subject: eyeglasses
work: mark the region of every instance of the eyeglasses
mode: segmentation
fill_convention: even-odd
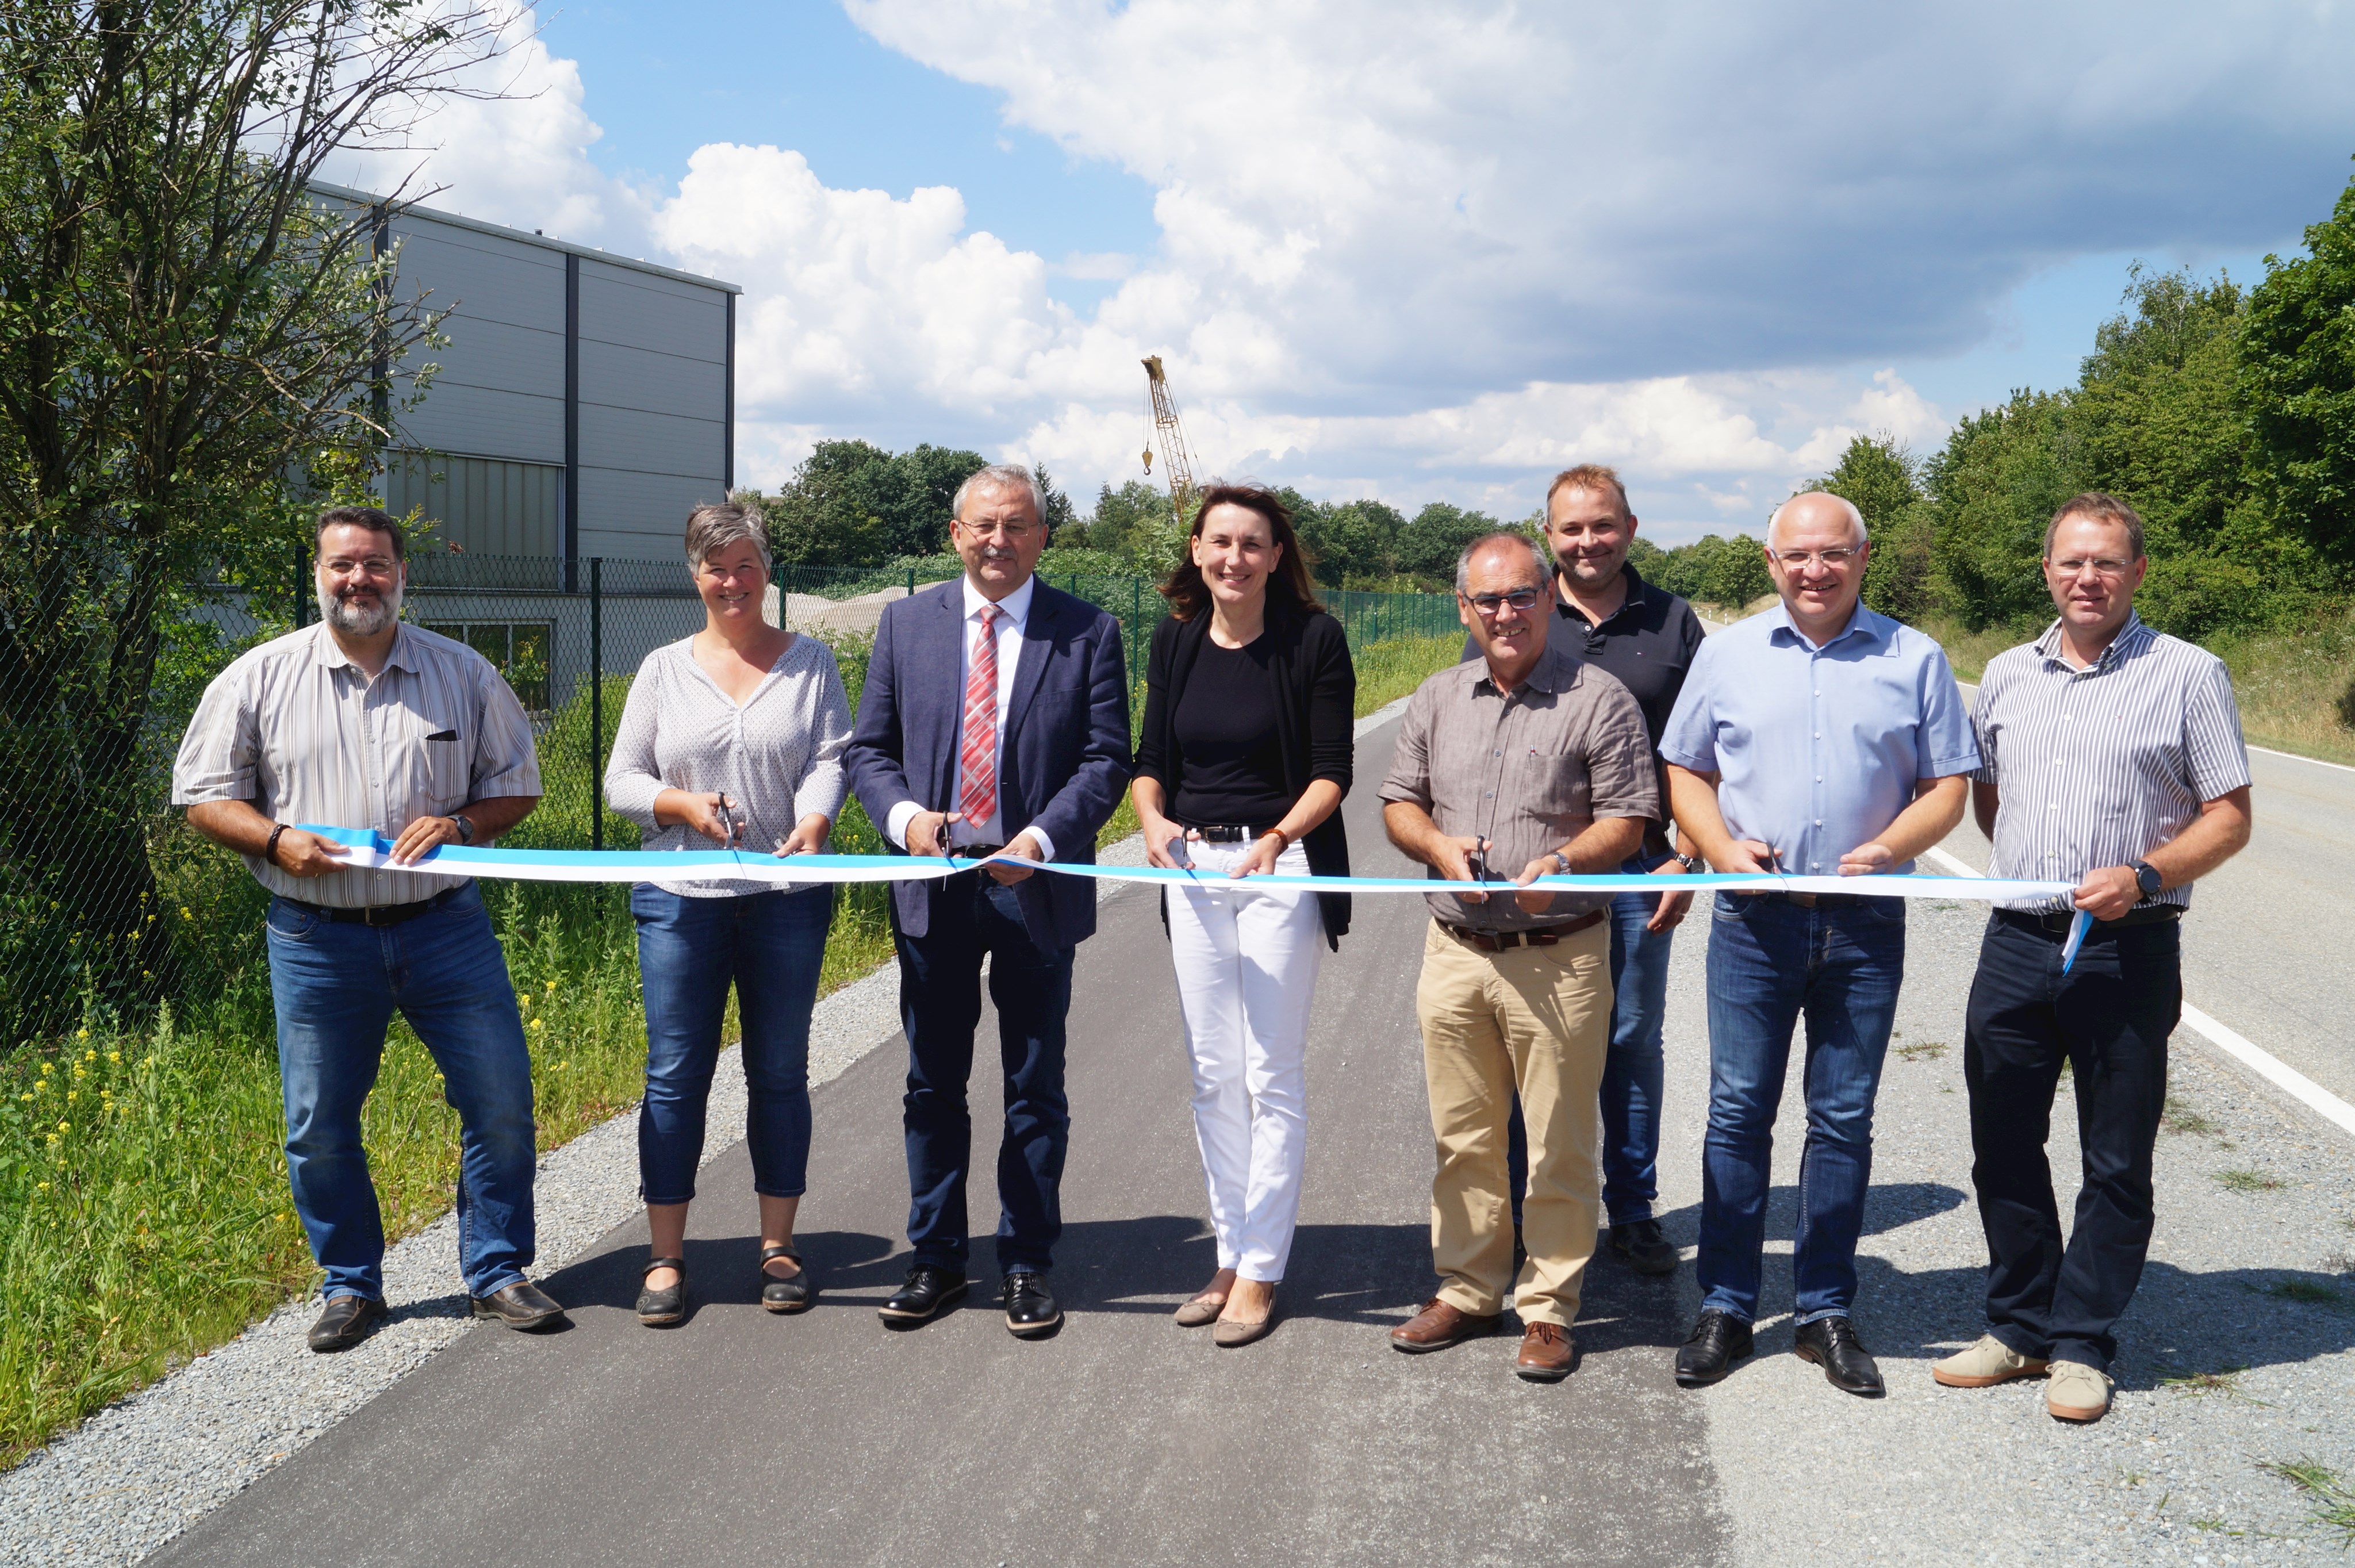
[[[341,558],[326,560],[321,563],[321,570],[329,576],[343,577],[357,571],[375,578],[389,578],[396,572],[398,563],[391,559],[378,556],[355,560]]]
[[[964,528],[977,536],[986,538],[994,533],[1002,537],[1010,543],[1020,543],[1034,530],[1034,525],[1001,522],[996,523],[975,522],[954,518],[954,526]]]
[[[1768,549],[1766,553],[1773,559],[1787,568],[1817,564],[1836,570],[1843,567],[1861,554],[1861,549],[1854,547],[1838,547],[1820,550],[1796,551]]]
[[[2129,562],[2107,558],[2089,559],[2073,558],[2047,563],[2049,568],[2064,578],[2074,578],[2089,569],[2101,578],[2115,579],[2123,577],[2128,569]]]
[[[1483,618],[1493,618],[1503,605],[1508,604],[1517,612],[1526,613],[1535,607],[1543,593],[1541,589],[1530,588],[1500,594],[1460,595]]]

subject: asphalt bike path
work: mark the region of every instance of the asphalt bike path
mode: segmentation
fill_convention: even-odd
[[[1514,1379],[1511,1334],[1419,1358],[1394,1354],[1385,1338],[1433,1288],[1427,1236],[1431,1142],[1412,997],[1427,914],[1418,899],[1359,898],[1353,934],[1325,960],[1308,1059],[1309,1153],[1301,1226],[1271,1338],[1231,1351],[1168,1317],[1215,1269],[1173,983],[1155,892],[1130,888],[1104,901],[1100,933],[1079,950],[1070,1038],[1072,1136],[1055,1285],[1068,1319],[1052,1339],[1016,1342],[990,1301],[997,1278],[988,1241],[975,1242],[975,1292],[962,1309],[912,1332],[884,1329],[874,1311],[904,1273],[906,1182],[899,1122],[905,1046],[896,1035],[813,1095],[815,1129],[800,1243],[825,1294],[807,1315],[774,1318],[757,1307],[755,1212],[741,1145],[704,1169],[687,1251],[693,1314],[678,1329],[648,1330],[631,1315],[645,1243],[636,1217],[544,1284],[570,1309],[571,1329],[546,1337],[470,1332],[149,1559],[168,1564],[429,1563],[507,1554],[586,1564],[673,1561],[981,1563],[1364,1562],[1698,1563],[1731,1560],[1701,1403],[1675,1390],[1667,1370],[1688,1308],[1674,1283],[1643,1280],[1604,1255],[1589,1271],[1573,1377],[1550,1388]],[[1382,837],[1374,790],[1389,762],[1394,722],[1362,738],[1348,814],[1355,865],[1374,874],[1412,874]],[[1000,1106],[986,1014],[971,1098],[977,1135],[970,1210],[977,1233],[994,1228],[993,1159]]]

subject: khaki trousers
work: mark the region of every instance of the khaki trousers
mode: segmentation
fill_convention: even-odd
[[[1496,1316],[1510,1301],[1525,1324],[1547,1322],[1569,1330],[1577,1315],[1582,1270],[1595,1245],[1598,1214],[1598,1103],[1613,1003],[1607,919],[1550,946],[1488,954],[1465,944],[1433,922],[1428,931],[1416,998],[1437,1157],[1433,1187],[1433,1245],[1442,1299],[1469,1315]],[[1529,1183],[1523,1204],[1522,1238],[1529,1256],[1516,1288],[1511,1275],[1513,1242],[1507,1145],[1512,1095],[1518,1086],[1528,1136]]]

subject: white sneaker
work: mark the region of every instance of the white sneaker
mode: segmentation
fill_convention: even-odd
[[[2083,1363],[2062,1360],[2051,1362],[2047,1398],[2048,1413],[2055,1418],[2079,1424],[2088,1424],[2101,1419],[2109,1410],[2113,1382],[2106,1374]]]
[[[2009,1349],[1992,1334],[1986,1334],[1966,1349],[1933,1363],[1933,1378],[1945,1387],[1977,1388],[1992,1386],[2019,1378],[2045,1374],[2048,1365],[2044,1360],[2024,1357]]]

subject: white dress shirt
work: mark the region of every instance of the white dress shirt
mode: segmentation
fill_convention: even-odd
[[[1002,789],[1002,762],[1007,720],[1022,646],[1023,630],[1037,584],[1034,575],[995,604],[999,614],[994,624],[996,660],[996,752],[992,764]],[[961,580],[964,613],[959,637],[960,657],[956,688],[961,713],[964,695],[972,670],[974,649],[982,623],[981,611],[991,603],[975,589],[969,576]],[[949,841],[953,846],[1004,843],[1002,808],[985,822],[960,821],[949,825]],[[923,807],[911,799],[892,806],[885,827],[890,840],[905,848],[908,825]],[[1038,845],[1041,859],[1054,859],[1054,847],[1049,835],[1034,825],[1022,831]],[[961,759],[953,773],[949,800],[954,803],[963,798],[964,773]]]

